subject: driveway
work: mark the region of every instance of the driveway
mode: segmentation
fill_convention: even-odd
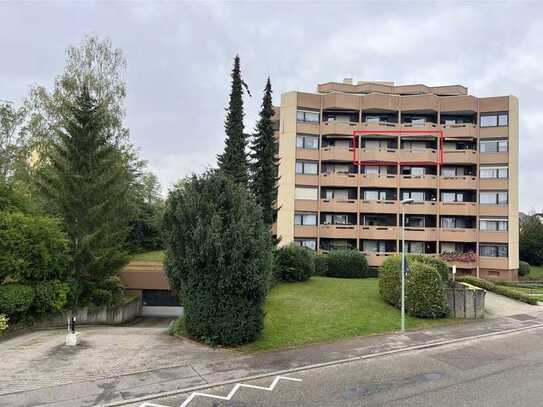
[[[91,395],[93,406],[104,391],[100,386],[100,380],[119,376],[128,383],[131,376],[138,372],[160,370],[160,374],[137,379],[139,385],[166,381],[169,372],[176,377],[195,378],[195,382],[201,382],[197,373],[190,368],[190,362],[227,359],[240,355],[235,352],[208,348],[188,340],[179,339],[169,336],[167,332],[170,319],[145,319],[135,324],[119,326],[81,327],[81,345],[74,347],[64,347],[66,329],[38,331],[0,342],[0,406],[14,405],[11,396],[5,397],[8,393],[23,392],[30,398],[21,405],[40,405],[47,400],[47,388],[62,385],[69,385],[64,390],[69,393],[73,390],[79,396],[93,391],[91,385],[82,385],[91,382],[97,383],[96,394]]]
[[[485,297],[485,318],[492,318],[501,317],[519,314],[529,314],[543,310],[543,306],[527,304],[492,292],[487,291]]]

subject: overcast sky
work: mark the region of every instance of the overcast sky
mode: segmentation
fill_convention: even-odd
[[[471,94],[479,97],[514,94],[520,98],[520,210],[543,209],[543,144],[540,130],[543,126],[543,2],[427,2],[248,2],[142,2],[17,1],[5,2],[0,1],[0,98],[20,103],[34,84],[51,85],[55,76],[63,71],[66,46],[80,43],[85,35],[94,34],[111,39],[114,46],[122,49],[128,62],[126,77],[128,90],[126,119],[133,141],[166,188],[179,178],[215,164],[216,154],[222,150],[224,138],[223,122],[233,56],[237,53],[241,56],[242,73],[253,94],[253,98],[246,98],[246,128],[252,131],[267,76],[271,76],[275,104],[279,103],[281,93],[291,90],[315,90],[317,83],[352,77],[356,80],[387,80],[398,84],[421,83],[432,85],[459,84],[467,86]]]

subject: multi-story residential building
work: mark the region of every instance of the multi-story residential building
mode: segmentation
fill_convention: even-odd
[[[440,256],[456,267],[459,273],[477,275],[484,278],[516,279],[518,266],[518,99],[512,96],[478,98],[468,94],[467,88],[459,85],[443,86],[407,85],[397,86],[388,82],[354,82],[346,80],[342,83],[331,82],[318,85],[316,94],[294,91],[283,94],[275,115],[280,158],[277,220],[274,229],[282,244],[293,242],[323,252],[341,248],[361,250],[367,257],[370,266],[378,267],[386,257],[401,251],[402,200],[412,197],[413,203],[405,204],[406,252]]]

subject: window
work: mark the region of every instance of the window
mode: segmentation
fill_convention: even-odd
[[[318,171],[318,163],[313,161],[296,161],[296,174],[301,175],[317,175]]]
[[[406,215],[406,221],[405,226],[408,227],[424,228],[425,226],[425,217],[423,216],[410,216]]]
[[[414,200],[414,202],[424,202],[425,200],[425,193],[422,191],[402,191],[402,200],[410,199],[410,198]]]
[[[346,200],[350,199],[349,196],[349,190],[325,189],[323,195],[324,199]],[[351,199],[356,199],[356,196],[353,198]],[[355,196],[356,194],[356,190],[354,194]]]
[[[387,166],[364,166],[361,171],[365,174],[371,174],[390,175],[394,175],[395,173],[395,167]]]
[[[459,176],[457,175],[463,175],[463,172],[460,174],[459,173],[460,170],[463,170],[463,169],[464,168],[446,167],[442,167],[441,170],[441,175],[443,176],[450,177],[454,177]]]
[[[411,167],[411,175],[416,176],[423,176],[425,173],[425,168],[423,167]]]
[[[500,167],[481,167],[480,170],[480,178],[507,178],[508,176],[508,168],[507,166],[504,166]]]
[[[508,150],[508,140],[481,140],[480,143],[480,149],[481,153],[488,153],[507,152]]]
[[[480,121],[480,127],[491,127],[504,126],[508,126],[508,113],[492,113],[488,114],[481,114]]]
[[[295,199],[306,200],[317,200],[318,198],[318,191],[317,187],[298,187],[298,185],[295,189]]]
[[[508,229],[508,222],[507,220],[495,219],[481,219],[480,222],[480,230],[483,231],[507,231]]]
[[[442,192],[442,194],[441,198],[442,202],[464,202],[464,194],[461,192]]]
[[[324,225],[350,225],[354,224],[352,217],[348,217],[350,216],[346,214],[323,214],[325,215],[321,217],[321,223]]]
[[[480,203],[483,204],[500,205],[504,205],[508,203],[508,195],[507,191],[486,191],[484,192],[480,192]]]
[[[451,253],[456,252],[456,244],[451,242],[440,242],[440,252],[443,253]]]
[[[374,201],[381,200],[387,200],[387,195],[386,191],[372,190],[365,190],[363,194],[364,198],[364,200]]]
[[[441,217],[441,228],[448,229],[457,229],[455,228],[462,229],[471,228],[471,225],[469,219],[458,217]]]
[[[299,246],[308,248],[314,251],[316,250],[316,240],[314,239],[296,239],[295,238],[294,243]]]
[[[454,229],[456,226],[455,218],[449,217],[441,217],[441,227],[443,228],[450,229]]]
[[[407,241],[405,241],[408,254],[409,253],[422,254],[424,253],[424,246],[423,242]]]
[[[481,243],[479,253],[480,251],[480,256],[485,257],[508,257],[508,247],[504,245],[488,245],[482,244]]]
[[[427,149],[427,142],[425,141],[417,141],[405,140],[403,141],[402,142],[402,149],[415,150],[422,150]]]
[[[320,113],[315,111],[311,111],[299,110],[297,112],[297,121],[306,122],[311,122],[318,123],[320,120]]]
[[[308,149],[318,149],[319,147],[319,138],[318,136],[308,135],[297,135],[297,136],[296,142],[297,148]]]
[[[366,252],[386,252],[386,243],[385,241],[373,240],[363,240],[363,251]]]
[[[294,217],[295,219],[295,225],[304,226],[316,226],[317,222],[317,214],[312,212],[296,212]]]

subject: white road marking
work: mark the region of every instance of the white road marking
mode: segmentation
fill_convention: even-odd
[[[238,389],[242,387],[255,389],[260,390],[269,391],[273,391],[280,379],[281,380],[286,380],[290,381],[301,382],[301,379],[292,378],[283,376],[277,376],[273,381],[269,387],[265,387],[247,384],[243,384],[237,383],[233,388],[226,396],[221,396],[198,392],[193,393],[178,407],[185,407],[195,398],[199,396],[204,397],[228,401],[234,396]],[[146,402],[139,406],[142,407],[169,407],[163,405],[155,404]]]

